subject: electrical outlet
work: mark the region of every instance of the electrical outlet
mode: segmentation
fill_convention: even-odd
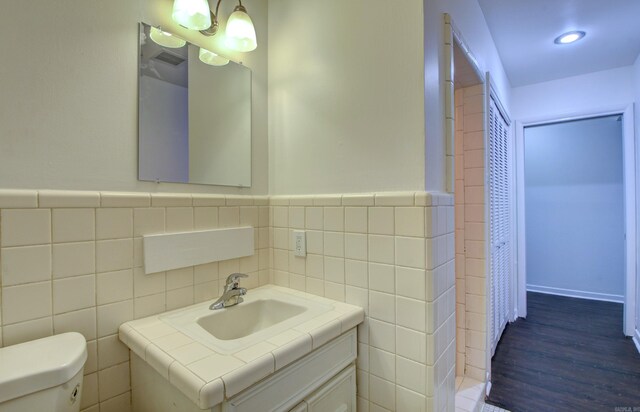
[[[294,254],[295,256],[306,257],[306,231],[293,231]]]

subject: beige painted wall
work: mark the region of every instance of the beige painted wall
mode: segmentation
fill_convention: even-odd
[[[0,187],[21,188],[90,189],[165,192],[201,192],[263,194],[268,193],[267,162],[267,97],[266,80],[267,58],[267,2],[263,0],[244,0],[254,22],[260,44],[257,50],[244,56],[237,54],[230,57],[244,61],[253,71],[253,185],[250,190],[212,186],[137,182],[137,23],[142,20],[150,24],[161,25],[193,42],[220,51],[216,41],[180,28],[170,20],[172,0],[82,0],[40,1],[32,2],[6,2],[0,15],[0,33],[6,41],[0,42],[0,53],[3,57],[0,67],[0,89],[2,93],[0,114]],[[226,17],[232,10],[231,5],[223,3],[221,9]]]
[[[6,37],[19,36],[20,41],[5,41],[0,44],[3,60],[0,77],[4,97],[0,109],[0,187],[265,194],[269,192],[276,194],[356,192],[394,190],[444,190],[443,92],[441,83],[442,37],[442,12],[449,12],[478,59],[481,69],[497,72],[498,88],[507,94],[508,84],[478,5],[461,0],[435,1],[406,0],[402,6],[381,0],[322,1],[300,0],[245,0],[258,32],[259,46],[255,52],[232,56],[253,69],[253,130],[252,189],[241,189],[199,185],[159,184],[137,181],[137,130],[136,23],[141,20],[166,27],[193,42],[220,52],[220,43],[176,26],[170,19],[171,0],[97,1],[66,0],[54,2],[11,3],[4,6],[0,21],[0,33]],[[26,29],[39,26],[47,27],[47,35]],[[271,55],[267,75],[267,46]],[[269,84],[269,107],[267,111],[267,79]],[[222,3],[223,14],[232,6]]]
[[[401,5],[383,0],[269,0],[269,120],[270,150],[270,186],[272,194],[309,194],[424,189],[424,140],[422,0],[407,0]]]

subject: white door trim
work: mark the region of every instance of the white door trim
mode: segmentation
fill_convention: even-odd
[[[634,124],[634,105],[630,104],[625,109],[623,113],[623,144],[625,199],[625,221],[626,235],[625,239],[626,245],[626,271],[623,327],[625,335],[629,336],[633,336],[636,328],[636,290],[637,278],[636,267],[637,252],[636,248],[637,236],[637,225],[636,218],[637,214],[636,183],[637,170],[636,157],[636,148]]]
[[[624,334],[632,337],[636,328],[635,322],[636,292],[637,277],[636,268],[636,243],[637,239],[636,220],[636,182],[637,178],[636,151],[636,142],[634,130],[634,119],[633,104],[627,105],[611,106],[594,109],[587,112],[571,113],[525,119],[516,122],[516,171],[517,271],[517,309],[519,317],[526,317],[527,312],[526,293],[526,249],[524,175],[524,128],[530,126],[619,114],[623,115],[623,158],[624,166],[626,247],[624,313]]]
[[[531,124],[528,122],[516,121],[515,167],[516,173],[516,185],[515,189],[516,195],[516,278],[514,283],[516,286],[516,308],[517,316],[526,318],[527,314],[526,285],[526,256],[525,207],[524,186],[525,188],[524,173],[524,128]]]

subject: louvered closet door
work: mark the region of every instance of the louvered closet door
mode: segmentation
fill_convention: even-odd
[[[488,146],[489,174],[489,220],[490,262],[489,266],[490,274],[491,342],[492,356],[503,331],[510,317],[512,282],[512,263],[511,226],[510,172],[509,126],[494,101],[492,96],[489,106],[489,138]]]

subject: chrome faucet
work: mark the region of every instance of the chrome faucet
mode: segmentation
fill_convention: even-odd
[[[241,273],[233,273],[227,277],[226,282],[222,296],[217,301],[210,305],[209,310],[215,310],[236,305],[243,301],[242,296],[246,294],[247,290],[244,288],[239,287],[239,282],[240,278],[247,278],[248,275]]]

